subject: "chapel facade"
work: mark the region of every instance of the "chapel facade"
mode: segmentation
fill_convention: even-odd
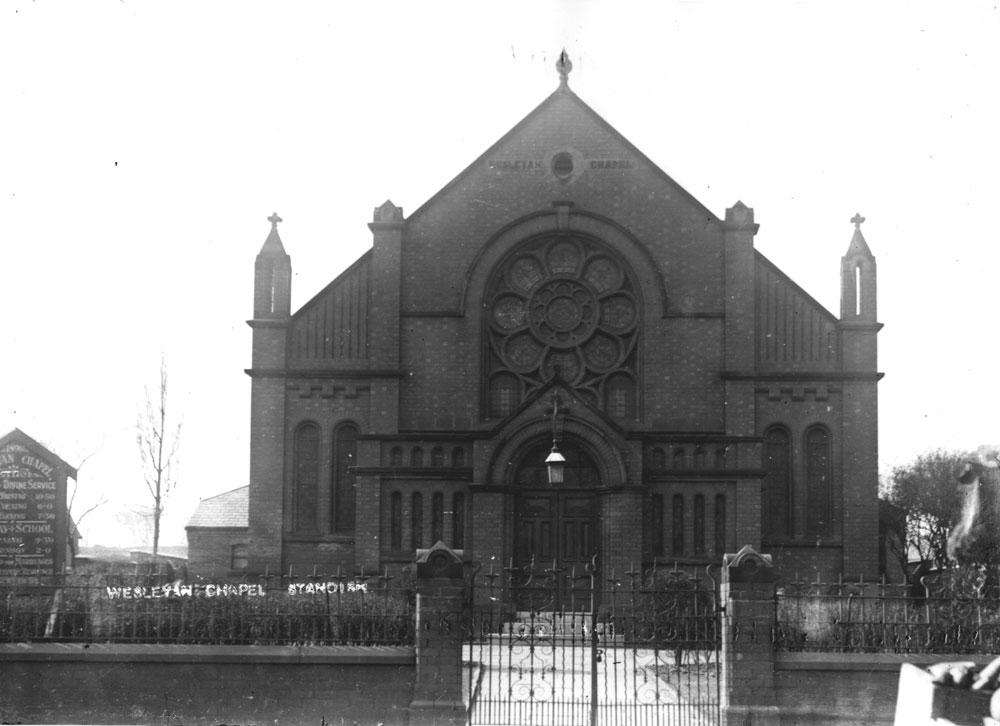
[[[441,541],[479,562],[581,569],[596,556],[605,573],[643,567],[704,566],[747,544],[773,555],[780,575],[875,577],[878,571],[876,264],[855,216],[855,230],[841,265],[842,295],[840,315],[831,314],[754,247],[754,211],[738,201],[721,218],[697,201],[568,88],[569,62],[562,58],[558,90],[409,217],[388,200],[374,211],[371,248],[297,311],[290,309],[291,261],[279,236],[277,214],[256,260],[251,379],[251,451],[246,527],[230,529],[235,568],[253,572],[390,572],[414,561],[415,551]],[[550,484],[544,463],[555,443],[567,462],[562,484]]]

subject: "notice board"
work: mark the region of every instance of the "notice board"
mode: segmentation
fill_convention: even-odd
[[[68,541],[67,477],[76,478],[76,471],[57,456],[16,428],[0,440],[0,580],[12,579],[38,581],[64,571]]]

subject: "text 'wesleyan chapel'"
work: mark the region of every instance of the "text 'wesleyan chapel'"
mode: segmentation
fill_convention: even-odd
[[[203,501],[188,528],[193,570],[239,573],[395,571],[439,539],[483,562],[581,569],[596,555],[605,573],[640,566],[706,565],[748,543],[773,555],[778,572],[874,577],[878,569],[876,304],[876,266],[856,218],[853,238],[842,261],[841,316],[832,315],[754,248],[754,211],[738,202],[719,219],[671,179],[570,90],[564,60],[558,90],[408,218],[388,200],[373,213],[373,247],[301,308],[290,310],[291,260],[279,237],[277,215],[255,263],[250,485]],[[546,463],[554,443],[566,462],[561,483],[550,483]]]

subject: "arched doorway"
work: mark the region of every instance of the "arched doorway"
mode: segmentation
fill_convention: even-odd
[[[566,458],[564,483],[557,485],[549,484],[545,460],[551,449],[551,442],[540,443],[529,450],[520,460],[514,475],[516,489],[514,535],[514,558],[518,568],[531,568],[537,581],[548,570],[554,570],[558,577],[558,601],[550,604],[555,607],[580,609],[590,604],[574,596],[573,577],[581,578],[575,582],[582,593],[583,589],[589,593],[589,583],[586,579],[587,567],[600,551],[600,522],[597,493],[600,482],[598,467],[588,452],[574,441],[562,441],[559,449]]]

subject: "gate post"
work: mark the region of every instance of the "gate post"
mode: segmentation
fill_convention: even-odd
[[[775,611],[774,573],[770,555],[762,555],[747,544],[737,554],[724,554],[720,595],[724,610],[722,627],[721,690],[722,722],[723,726],[777,726],[779,718],[774,687],[774,656],[772,634]]]
[[[462,650],[464,639],[462,612],[464,601],[464,571],[463,552],[452,550],[440,541],[429,549],[418,549],[416,561],[416,608],[415,635],[416,673],[409,717],[410,726],[454,725],[465,724],[467,707],[462,693]]]

